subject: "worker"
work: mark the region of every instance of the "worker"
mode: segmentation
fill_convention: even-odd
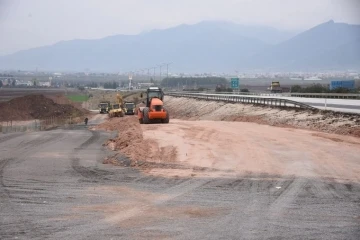
[[[88,122],[88,120],[87,116],[84,121],[85,123],[86,126]]]

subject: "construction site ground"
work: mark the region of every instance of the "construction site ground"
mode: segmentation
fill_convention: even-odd
[[[171,118],[169,124],[139,125],[136,116],[109,119],[106,115],[97,115],[89,121],[89,126],[79,125],[72,129],[59,129],[43,132],[5,134],[0,136],[0,239],[202,239],[360,239],[360,138],[356,137],[359,117],[324,113],[315,113],[212,102],[206,102],[166,97],[165,102]]]
[[[0,115],[0,121],[21,121],[35,119],[43,119],[53,117],[80,117],[86,114],[88,112],[80,106],[73,105],[67,102],[64,104],[60,104],[56,102],[60,101],[65,99],[62,95],[47,97],[41,94],[35,94],[33,95],[29,95],[12,99],[9,101],[0,103],[1,114]]]

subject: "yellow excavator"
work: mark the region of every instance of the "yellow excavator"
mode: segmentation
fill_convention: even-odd
[[[123,100],[121,95],[119,94],[117,94],[116,99],[116,103],[112,105],[112,109],[109,112],[109,116],[110,118],[115,117],[124,117],[125,114],[123,108]]]

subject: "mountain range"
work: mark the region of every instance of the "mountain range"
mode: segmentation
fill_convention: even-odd
[[[94,71],[109,71],[113,72],[134,70],[143,67],[151,67],[163,62],[173,62],[172,69],[184,72],[216,72],[257,70],[268,71],[303,71],[360,69],[360,25],[353,25],[331,21],[324,23],[298,34],[260,26],[247,26],[226,22],[205,21],[192,25],[182,25],[172,28],[161,30],[155,30],[137,35],[116,35],[94,40],[78,40],[62,41],[53,45],[35,48],[0,57],[0,69],[13,69],[32,70],[38,68],[42,70],[71,71],[83,71],[87,69]]]

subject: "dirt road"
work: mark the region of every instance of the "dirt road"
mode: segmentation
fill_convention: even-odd
[[[156,139],[158,147],[172,145],[177,148],[177,158],[168,165],[155,165],[149,170],[101,164],[104,158],[114,153],[101,145],[116,133],[100,131],[90,131],[84,125],[71,129],[60,129],[42,132],[6,134],[0,136],[0,239],[320,239],[360,239],[360,230],[359,139],[342,137],[311,132],[248,124],[202,121],[194,122],[173,120],[167,125],[142,125],[145,138]],[[93,121],[101,122],[101,116]]]
[[[157,141],[159,147],[174,146],[177,151],[177,160],[184,164],[217,170],[223,173],[223,176],[244,174],[249,173],[264,174],[274,176],[288,176],[335,179],[340,181],[344,180],[360,182],[360,138],[295,129],[274,127],[252,123],[244,122],[198,121],[186,121],[173,119],[170,125],[142,125],[143,133],[146,139]]]

